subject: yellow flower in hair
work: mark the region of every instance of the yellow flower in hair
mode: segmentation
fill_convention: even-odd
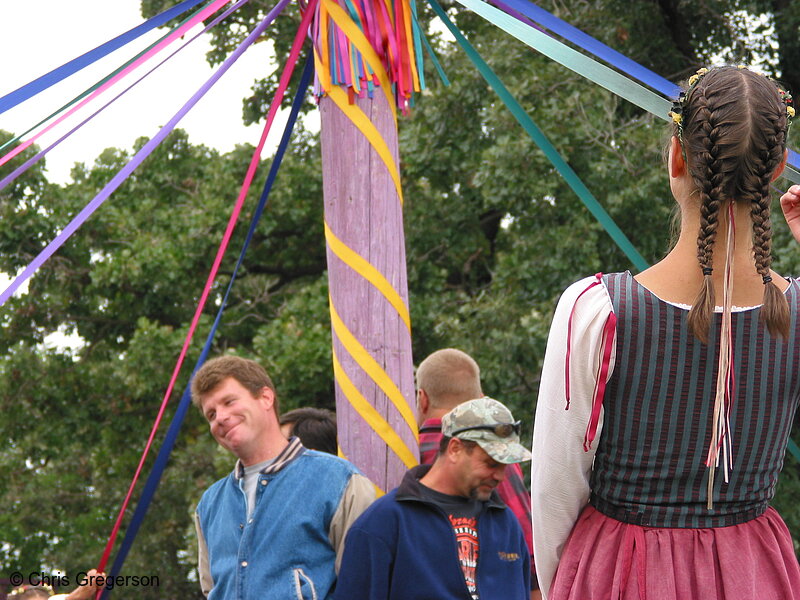
[[[700,68],[697,72],[688,79],[688,83],[689,87],[693,86],[698,82],[701,77],[708,73],[708,68]]]
[[[678,125],[682,125],[682,115],[678,113],[671,111],[670,111],[669,115],[671,116],[674,123]]]
[[[790,118],[794,118],[796,113],[795,109],[791,106],[787,106],[786,109],[787,113]]]

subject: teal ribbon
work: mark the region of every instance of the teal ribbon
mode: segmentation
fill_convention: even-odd
[[[792,438],[789,438],[788,449],[793,456],[800,462],[800,447],[796,444]]]
[[[567,46],[547,34],[525,24],[504,12],[480,0],[456,0],[461,4],[533,49],[589,80],[599,85],[663,120],[668,121],[672,102],[625,76]],[[794,183],[800,184],[800,172],[795,166],[787,164],[783,175]]]
[[[591,193],[574,171],[558,152],[544,134],[533,121],[500,80],[447,15],[436,0],[428,0],[431,6],[453,35],[486,80],[506,105],[520,124],[544,153],[567,183],[638,270],[644,270],[649,266],[630,241]]]
[[[667,121],[671,102],[599,63],[577,52],[533,28],[529,28],[502,12],[478,0],[456,0],[534,49],[581,75]],[[581,200],[637,268],[642,271],[649,266],[599,203],[503,84],[446,14],[436,0],[429,0],[430,5],[450,31],[486,80]],[[800,183],[800,173],[788,164],[784,176],[796,183]],[[788,451],[800,462],[800,447],[790,438],[788,444]],[[502,16],[503,26],[492,19],[497,15]],[[529,35],[542,45],[533,45],[525,34]],[[506,29],[505,24],[513,25],[514,32]],[[592,76],[588,75],[593,69],[598,69]]]

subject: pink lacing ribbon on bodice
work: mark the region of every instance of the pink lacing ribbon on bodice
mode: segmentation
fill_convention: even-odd
[[[584,439],[584,451],[588,452],[596,436],[605,394],[613,347],[615,339],[617,318],[612,309],[609,314],[603,327],[599,364],[595,380],[595,386],[592,401],[592,408]],[[594,287],[602,284],[602,273],[595,274],[595,280],[580,293],[573,304],[568,322],[567,337],[567,347],[565,369],[565,391],[566,401],[565,410],[569,410],[570,404],[570,375],[572,324],[578,302],[585,293]]]

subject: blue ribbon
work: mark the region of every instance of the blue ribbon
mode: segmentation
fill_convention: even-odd
[[[578,176],[521,106],[448,16],[436,0],[429,0],[430,5],[453,35],[479,71],[527,133],[543,152],[566,182],[612,238],[636,268],[640,270],[647,268],[648,264],[602,206],[595,198]]]
[[[573,43],[577,46],[607,63],[616,67],[626,75],[658,91],[669,98],[676,98],[681,91],[679,87],[673,83],[555,16],[527,0],[503,0],[492,3],[503,9],[511,7],[511,12],[506,12],[527,25],[531,24],[519,18],[520,14],[550,31]],[[783,176],[795,183],[800,183],[800,154],[788,148],[787,167]],[[666,120],[666,114],[653,113]]]
[[[668,80],[578,29],[572,26],[531,2],[524,0],[502,0],[505,4],[547,29],[591,53],[605,62],[618,68],[627,74],[670,98],[676,98],[680,92],[680,88]]]
[[[267,203],[274,182],[284,155],[289,143],[294,126],[313,74],[313,54],[308,55],[302,76],[281,141],[277,149],[257,207],[253,215],[248,232],[225,294],[204,346],[192,372],[192,378],[207,358],[237,274]],[[180,429],[191,404],[191,378],[186,387],[144,488],[142,494],[110,572],[112,578],[119,575],[161,479]],[[100,600],[105,600],[110,596],[111,590],[105,588]]]
[[[0,114],[68,77],[153,29],[162,25],[183,12],[202,2],[204,0],[185,0],[179,4],[153,17],[144,23],[47,73],[0,98]]]

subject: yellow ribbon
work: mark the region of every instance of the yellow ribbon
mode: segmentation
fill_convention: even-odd
[[[386,492],[379,487],[378,485],[371,481],[375,489],[376,494],[376,498],[383,496]],[[344,453],[341,447],[337,443],[337,453],[339,457],[350,462],[348,458]]]
[[[333,355],[334,376],[351,405],[356,411],[408,468],[415,466],[418,462],[414,454],[390,425],[360,392],[347,375],[339,361],[334,348]]]
[[[356,126],[368,140],[385,164],[394,183],[399,200],[402,206],[403,198],[399,171],[394,161],[388,146],[375,126],[363,111],[356,104],[350,104],[346,93],[340,87],[334,87],[327,92],[329,96],[342,111]]]
[[[350,248],[336,236],[330,228],[326,221],[324,227],[326,240],[332,252],[347,265],[376,288],[396,310],[399,316],[410,332],[411,328],[410,315],[407,307],[400,295],[378,269],[357,253]]]
[[[385,394],[395,406],[407,424],[415,439],[418,443],[418,434],[416,420],[411,408],[396,385],[385,371],[360,343],[341,320],[334,306],[332,298],[329,298],[332,327],[335,334],[339,339],[349,354],[353,357],[356,362],[372,379]]]

